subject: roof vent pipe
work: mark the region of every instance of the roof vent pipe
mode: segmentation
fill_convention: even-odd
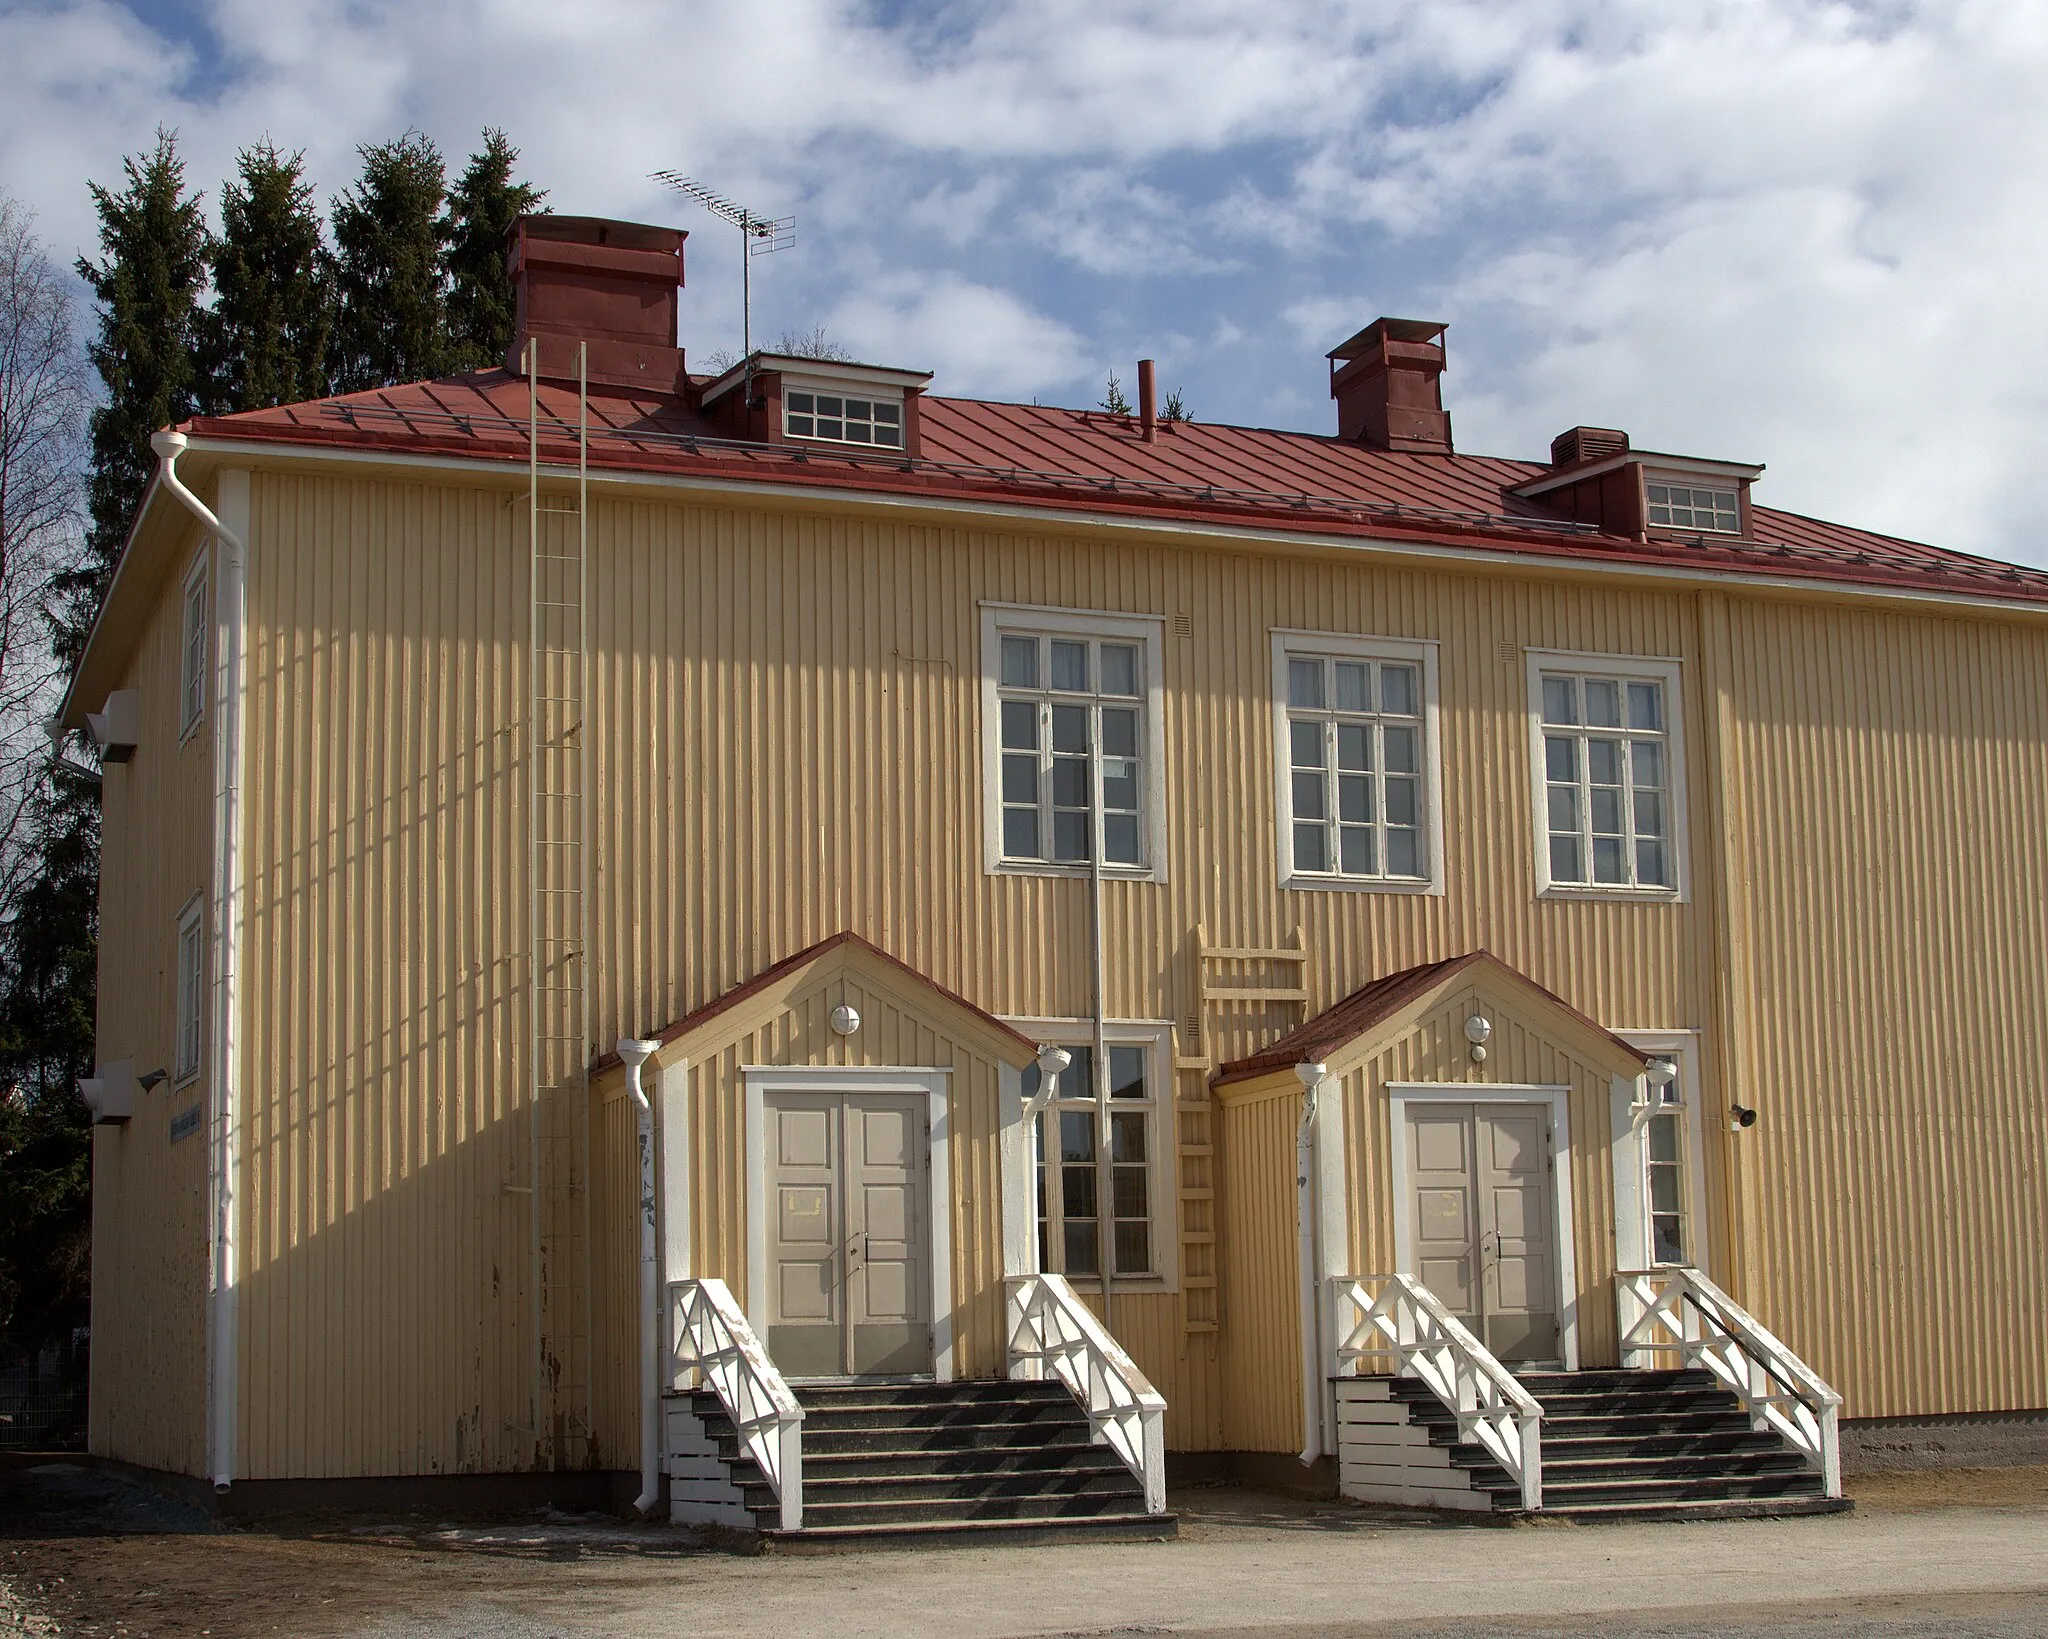
[[[1149,443],[1156,440],[1157,425],[1156,408],[1155,363],[1150,359],[1141,359],[1138,364],[1139,419],[1143,440]]]

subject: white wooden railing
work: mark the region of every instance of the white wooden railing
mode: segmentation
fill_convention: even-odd
[[[1333,1278],[1336,1317],[1331,1375],[1369,1375],[1377,1372],[1419,1378],[1457,1418],[1461,1439],[1482,1445],[1519,1485],[1523,1509],[1542,1508],[1541,1406],[1426,1286],[1409,1274]]]
[[[1108,1445],[1143,1483],[1147,1513],[1162,1514],[1166,1510],[1163,1424],[1166,1402],[1092,1312],[1083,1305],[1063,1276],[1054,1273],[1010,1278],[1007,1284],[1008,1376],[1014,1380],[1058,1379],[1070,1389],[1086,1411],[1095,1441]]]
[[[690,1279],[668,1284],[666,1307],[667,1371],[671,1392],[686,1388],[685,1376],[696,1370],[714,1391],[736,1428],[742,1452],[753,1459],[779,1502],[782,1529],[801,1528],[803,1483],[801,1437],[804,1412],[722,1279]]]
[[[1825,1496],[1841,1496],[1838,1420],[1842,1399],[1779,1340],[1698,1270],[1682,1267],[1617,1272],[1616,1285],[1622,1366],[1640,1370],[1673,1356],[1686,1367],[1706,1370],[1741,1399],[1756,1429],[1774,1433],[1795,1447],[1822,1476]]]

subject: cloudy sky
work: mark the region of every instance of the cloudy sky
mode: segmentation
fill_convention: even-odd
[[[820,324],[866,359],[936,370],[935,390],[1083,405],[1149,354],[1201,419],[1334,431],[1322,353],[1382,312],[1450,322],[1447,398],[1461,449],[1533,457],[1571,423],[1623,426],[1641,447],[1769,463],[1758,499],[1997,556],[2048,564],[2048,488],[2038,472],[2048,427],[2048,7],[2032,0],[1024,0],[922,5],[905,0],[447,0],[295,4],[280,0],[0,0],[0,184],[35,207],[44,236],[66,257],[90,241],[86,179],[110,180],[159,123],[174,126],[210,204],[239,147],[262,136],[304,152],[324,198],[352,178],[356,145],[418,127],[459,162],[485,124],[506,128],[556,209],[675,223],[692,231],[682,339],[695,355],[738,344],[738,234],[648,183],[646,172],[672,166],[798,225],[795,248],[757,264],[757,334]]]

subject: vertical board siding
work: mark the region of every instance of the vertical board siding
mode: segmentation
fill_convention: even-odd
[[[1194,929],[1215,945],[1306,944],[1311,1013],[1388,970],[1482,946],[1609,1026],[1710,1028],[1716,1003],[1700,604],[1695,594],[1314,558],[674,501],[599,499],[591,521],[594,1052],[680,1017],[812,942],[850,928],[993,1013],[1076,1017],[1090,1011],[1086,882],[985,874],[980,853],[979,605],[982,599],[1164,616],[1168,881],[1106,885],[1110,1013],[1181,1020],[1195,1010]],[[259,473],[251,566],[245,1451],[251,1475],[438,1472],[535,1464],[524,940],[526,563],[521,489]],[[1733,638],[1759,969],[1744,1045],[1776,1107],[1747,1139],[1756,1162],[1727,1205],[1776,1264],[1749,1292],[1762,1315],[1845,1380],[1854,1414],[2047,1400],[2039,1335],[1974,1344],[1964,1269],[1992,1265],[2039,1289],[2039,1250],[2006,1244],[2041,1216],[2042,635],[2033,630],[1745,604]],[[1439,641],[1448,891],[1442,897],[1279,890],[1274,835],[1269,631],[1284,626]],[[1678,658],[1692,779],[1690,904],[1540,901],[1533,894],[1524,647]],[[1233,1378],[1246,1324],[1291,1333],[1292,1276],[1276,1298],[1253,1272],[1241,1213],[1221,1246],[1221,1332],[1189,1333],[1180,1295],[1118,1297],[1114,1323],[1174,1405],[1175,1442],[1287,1448],[1300,1421],[1292,1387],[1270,1407]],[[708,1088],[693,1127],[700,1268],[743,1274],[741,1128],[734,1050],[692,1071]],[[980,1222],[956,1225],[963,1361],[999,1370],[994,1233]],[[1947,1203],[1901,1204],[1925,1252],[1887,1265],[1895,1198],[1928,1143],[1963,1209],[1969,1249],[1933,1263]],[[1215,1153],[1225,1193],[1250,1208],[1268,1147],[1291,1180],[1291,1116],[1277,1139],[1221,1111]],[[1961,782],[1970,829],[1908,873],[1872,873],[1873,847],[1907,842],[1945,781]],[[994,1199],[993,1081],[957,1141],[958,1190]],[[1302,1012],[1202,1020],[1212,1060],[1262,1044]],[[1848,1078],[1895,1116],[1845,1172],[1836,1122],[1852,1119]],[[1917,927],[1982,915],[1984,939],[1931,950]],[[1921,1080],[1969,1069],[1985,1087],[1929,1104]],[[594,1303],[624,1242],[596,1225]],[[801,1021],[754,1049],[767,1056],[811,1050]],[[622,1461],[618,1428],[598,1432],[588,1460]],[[945,1050],[904,1026],[902,1063]],[[1612,1318],[1588,1301],[1580,1318],[1589,1341]],[[1980,877],[1945,858],[2002,862]],[[1291,1249],[1292,1198],[1274,1203]]]
[[[504,495],[483,491],[260,476],[254,484],[250,596],[245,1074],[246,1102],[242,1471],[251,1478],[505,1470],[534,1464],[529,1226],[522,947],[524,773],[514,732],[522,722],[525,577]]]
[[[1732,643],[1742,777],[1753,796],[1739,843],[1749,875],[1755,993],[1747,999],[1754,1084],[1739,1092],[1760,1120],[1735,1139],[1752,1184],[1735,1204],[1749,1302],[1866,1417],[2048,1407],[2048,1330],[2038,1298],[2048,1283],[2048,859],[2048,653],[2037,630],[1746,602],[1733,609]]]
[[[208,1189],[210,1036],[203,1028],[199,1074],[188,1080],[167,1079],[137,1098],[130,1122],[93,1128],[90,1444],[93,1453],[168,1472],[199,1475],[205,1468],[206,1310],[212,1240]],[[131,761],[107,764],[103,774],[98,993],[115,1003],[98,1008],[96,1062],[130,1060],[138,1076],[155,1069],[176,1071],[177,923],[188,902],[207,891],[212,872],[213,704],[182,744],[179,737],[183,584],[201,542],[193,529],[165,581],[165,590],[119,687],[140,692],[142,740]],[[195,1105],[202,1111],[200,1129],[172,1144],[170,1121]],[[211,990],[204,989],[202,1020],[211,1024]]]

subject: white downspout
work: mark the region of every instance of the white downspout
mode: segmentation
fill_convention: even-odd
[[[642,1066],[661,1044],[652,1040],[621,1039],[615,1047],[625,1066],[627,1092],[634,1105],[637,1124],[640,1184],[639,1323],[641,1412],[641,1491],[633,1506],[644,1517],[651,1516],[659,1501],[662,1457],[659,1343],[661,1328],[657,1241],[654,1124],[652,1108],[642,1083]]]
[[[1303,1086],[1302,1111],[1297,1130],[1297,1213],[1303,1443],[1299,1461],[1309,1466],[1322,1454],[1322,1344],[1318,1295],[1320,1261],[1317,1243],[1317,1164],[1315,1126],[1318,1091],[1328,1073],[1326,1064],[1304,1062],[1295,1066],[1295,1073]]]
[[[242,910],[241,857],[239,829],[246,608],[245,545],[178,477],[174,464],[189,442],[185,435],[167,429],[151,436],[163,487],[200,520],[217,541],[214,620],[219,639],[215,655],[214,872],[211,929],[214,1005],[211,1023],[212,1153],[215,1217],[208,1339],[208,1470],[215,1492],[227,1493],[234,1479],[237,1393],[237,1334],[240,1016],[237,961]]]

